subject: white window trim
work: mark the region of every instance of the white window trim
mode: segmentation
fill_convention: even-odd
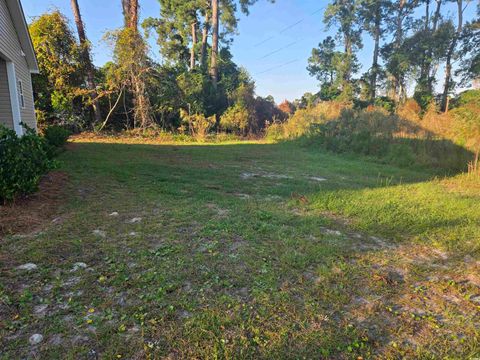
[[[18,85],[18,91],[19,101],[20,107],[22,110],[26,108],[25,105],[24,89],[23,85],[23,81],[20,79],[19,78],[17,83]]]
[[[21,125],[21,116],[18,92],[17,87],[17,81],[15,71],[15,67],[14,63],[10,61],[6,61],[7,75],[9,88],[11,107],[12,107],[13,123],[14,129],[18,136],[23,136],[23,128]]]

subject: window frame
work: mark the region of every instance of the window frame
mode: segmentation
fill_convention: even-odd
[[[25,98],[24,93],[23,82],[21,79],[17,79],[18,90],[19,104],[21,109],[25,109],[26,108],[25,103]]]

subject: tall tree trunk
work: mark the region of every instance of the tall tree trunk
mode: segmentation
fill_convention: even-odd
[[[427,84],[428,91],[432,93],[433,91],[433,84],[435,77],[435,70],[432,74],[432,52],[433,51],[429,50],[428,55],[426,66]],[[436,4],[436,9],[434,14],[432,28],[432,35],[436,33],[438,26],[440,18],[440,14],[442,2],[442,0],[436,0],[437,6]]]
[[[425,30],[426,32],[429,28],[430,16],[430,0],[426,0],[426,4],[425,25]]]
[[[149,101],[146,92],[146,87],[143,74],[145,70],[143,62],[143,59],[134,59],[137,61],[132,69],[130,74],[131,88],[134,98],[134,128],[139,123],[142,128],[146,127],[150,124],[149,107]],[[132,30],[132,35],[139,41],[133,41],[134,46],[139,46],[143,41],[138,31],[139,8],[139,4],[138,0],[122,0],[123,9],[125,17],[125,21],[126,27]],[[141,53],[136,49],[131,49],[132,53]]]
[[[210,25],[210,21],[208,12],[206,12],[204,21],[204,25],[202,31],[202,35],[201,56],[201,65],[203,69],[206,69],[207,65],[207,46],[209,29]]]
[[[213,85],[215,89],[217,89],[218,79],[218,59],[219,37],[219,0],[212,0],[211,4],[212,12],[212,47],[211,56],[210,73],[212,80]]]
[[[123,13],[124,17],[124,25],[125,27],[129,27],[130,17],[130,0],[121,0],[122,4]]]
[[[431,61],[432,53],[432,49],[429,47],[425,53],[422,64],[420,73],[420,77],[419,81],[422,91],[433,92],[433,82],[434,78],[430,75],[431,73],[432,59]],[[433,15],[432,23],[432,27],[430,29],[430,15],[429,17],[430,0],[427,0],[426,10],[425,31],[429,32],[433,36],[437,30],[438,24],[440,17],[440,13],[442,2],[442,0],[436,0],[437,5],[435,11]]]
[[[372,68],[371,81],[370,88],[371,86],[370,93],[370,99],[373,103],[376,97],[377,80],[379,69],[378,61],[379,55],[380,44],[381,26],[381,13],[380,4],[377,4],[375,16],[375,22],[374,47]]]
[[[130,28],[134,29],[138,31],[139,8],[139,4],[138,0],[130,0],[130,20],[129,24]]]
[[[436,0],[437,4],[436,9],[434,15],[432,28],[432,32],[436,32],[440,18],[440,14],[442,2],[442,0]]]
[[[192,42],[190,58],[190,70],[193,71],[195,67],[196,60],[195,55],[196,57],[196,52],[195,52],[197,41],[197,23],[195,22],[191,24]]]
[[[448,51],[446,59],[444,88],[442,96],[442,108],[445,113],[449,112],[448,111],[449,103],[448,99],[450,90],[452,74],[452,67],[451,60],[457,44],[458,39],[462,31],[463,27],[463,0],[457,0],[458,16],[458,22],[457,29],[456,33],[453,38]]]
[[[347,57],[347,61],[349,62],[349,65],[346,71],[345,70],[344,79],[345,81],[349,82],[351,78],[352,68],[352,62],[351,64],[352,58],[352,51],[353,53],[352,47],[352,43],[351,39],[350,34],[346,33],[344,35],[344,51]]]
[[[398,5],[398,11],[396,21],[396,23],[394,47],[397,52],[400,48],[403,40],[403,29],[404,11],[406,4],[406,0],[399,0]],[[398,73],[393,76],[392,83],[392,93],[394,98],[396,102],[402,101],[402,89],[404,81],[402,75]]]
[[[90,54],[89,49],[89,43],[86,37],[86,34],[80,11],[79,5],[77,0],[71,0],[71,6],[73,13],[76,25],[79,38],[81,49],[81,56],[84,63],[85,71],[86,72],[87,86],[90,91],[90,96],[94,113],[95,123],[98,124],[102,121],[102,118],[99,103],[97,97],[98,97],[94,76],[94,68],[92,63]]]

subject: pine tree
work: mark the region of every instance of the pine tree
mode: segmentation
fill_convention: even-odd
[[[95,79],[94,74],[94,69],[91,58],[90,53],[90,45],[87,39],[85,30],[80,11],[79,5],[77,0],[71,0],[71,5],[74,17],[80,43],[82,59],[86,74],[87,86],[90,91],[90,95],[96,124],[99,124],[102,120],[101,112],[98,100],[98,95],[96,89]]]

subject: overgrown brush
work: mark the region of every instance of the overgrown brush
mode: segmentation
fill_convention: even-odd
[[[330,151],[340,153],[354,153],[373,157],[385,162],[404,167],[414,165],[437,167],[448,170],[459,171],[464,170],[468,160],[471,159],[471,154],[463,148],[448,140],[440,137],[419,126],[397,116],[378,111],[357,111],[350,109],[345,109],[337,119],[312,126],[306,138],[310,144],[316,144]]]
[[[455,109],[449,114],[439,114],[433,104],[423,115],[419,105],[413,100],[408,100],[393,113],[382,107],[370,106],[363,110],[355,109],[343,103],[324,102],[310,109],[299,110],[285,123],[271,125],[266,134],[271,140],[303,138],[308,145],[321,147],[329,151],[340,153],[354,153],[372,157],[399,166],[410,166],[415,165],[433,167],[451,171],[463,171],[469,169],[473,172],[478,172],[480,145],[480,106],[471,101]]]
[[[322,123],[336,118],[341,114],[342,109],[351,107],[351,104],[332,101],[328,101],[320,103],[314,107],[297,110],[286,122],[280,123],[275,123],[268,127],[266,131],[266,137],[271,140],[290,139],[294,139],[304,135],[307,133],[312,125]]]

